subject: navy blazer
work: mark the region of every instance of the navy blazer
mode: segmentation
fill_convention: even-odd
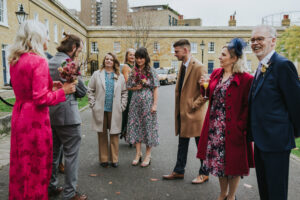
[[[269,152],[280,152],[292,149],[295,147],[295,137],[300,137],[300,83],[297,71],[293,63],[286,58],[280,55],[275,52],[269,62],[270,64],[266,72],[259,78],[257,80],[254,78],[249,95],[249,121],[250,119],[249,131],[250,135],[258,148],[262,151]],[[256,84],[256,88],[253,86]]]

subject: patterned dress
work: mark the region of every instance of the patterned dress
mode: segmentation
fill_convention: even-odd
[[[48,186],[50,181],[52,166],[52,133],[50,125],[49,112],[48,106],[55,105],[61,102],[65,101],[65,95],[62,89],[52,92],[52,80],[50,76],[47,60],[32,53],[23,53],[16,64],[10,67],[11,80],[16,98],[16,102],[13,108],[11,123],[11,142],[10,161],[9,184],[9,200],[44,200],[48,199]]]
[[[109,73],[108,74],[105,70],[105,86],[106,90],[105,91],[105,98],[104,111],[108,112],[112,112],[113,101],[114,91],[114,74],[113,72]]]
[[[203,166],[205,170],[215,176],[221,177],[225,177],[225,130],[226,126],[225,121],[226,116],[226,112],[225,104],[226,106],[225,98],[227,89],[232,81],[234,76],[232,76],[222,84],[222,76],[220,79],[214,91],[213,90],[212,103],[210,113],[210,117],[208,137],[207,151],[206,155],[206,159]]]
[[[141,90],[133,91],[129,108],[128,120],[127,129],[126,141],[131,144],[139,143],[143,143],[150,147],[159,145],[159,143],[157,113],[151,113],[151,109],[153,104],[153,90],[155,87],[159,87],[159,82],[157,74],[153,68],[151,68],[149,77],[147,80],[147,84]],[[127,88],[131,88],[136,86],[137,84],[135,80],[135,72],[133,69],[127,81]]]

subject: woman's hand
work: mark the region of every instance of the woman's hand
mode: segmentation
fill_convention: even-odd
[[[62,87],[66,95],[67,94],[71,94],[75,92],[76,90],[76,86],[75,88],[76,84],[75,82],[71,83],[67,83],[66,81],[63,85],[63,87]]]
[[[53,81],[53,89],[51,90],[55,91],[63,87],[63,84],[59,81]]]
[[[144,87],[140,84],[136,86],[135,89],[135,90],[139,90],[143,88]]]
[[[157,111],[157,106],[158,105],[154,104],[151,109],[151,113],[156,113]]]
[[[211,79],[206,76],[204,76],[202,75],[199,81],[198,81],[200,85],[200,86],[204,86],[202,85],[206,82],[209,82],[210,80]]]

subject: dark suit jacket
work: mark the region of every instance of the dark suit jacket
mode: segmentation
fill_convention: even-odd
[[[292,62],[275,52],[270,60],[270,64],[266,72],[257,80],[254,79],[249,94],[249,109],[250,135],[259,149],[266,152],[280,152],[289,150],[295,147],[295,137],[300,136],[300,83],[296,69]],[[254,88],[255,81],[257,81],[257,86],[255,90]]]
[[[58,105],[49,107],[51,125],[59,126],[66,125],[72,125],[81,124],[81,120],[80,115],[78,108],[78,104],[76,98],[80,98],[85,96],[87,91],[87,89],[84,84],[81,78],[79,76],[78,78],[78,83],[76,86],[76,92],[72,94],[68,95],[66,95],[66,101],[58,104]],[[61,66],[62,62],[69,58],[70,57],[66,54],[62,52],[58,52],[53,58],[49,60],[49,64],[50,74],[53,81],[59,81],[63,82],[65,81],[60,77],[57,68]]]

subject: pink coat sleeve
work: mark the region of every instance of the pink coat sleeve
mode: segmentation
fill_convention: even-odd
[[[48,62],[44,59],[40,59],[38,63],[36,65],[33,70],[32,79],[32,94],[33,100],[36,105],[50,106],[55,105],[66,100],[65,95],[65,94],[62,88],[56,91],[52,91],[52,80],[49,73]]]

